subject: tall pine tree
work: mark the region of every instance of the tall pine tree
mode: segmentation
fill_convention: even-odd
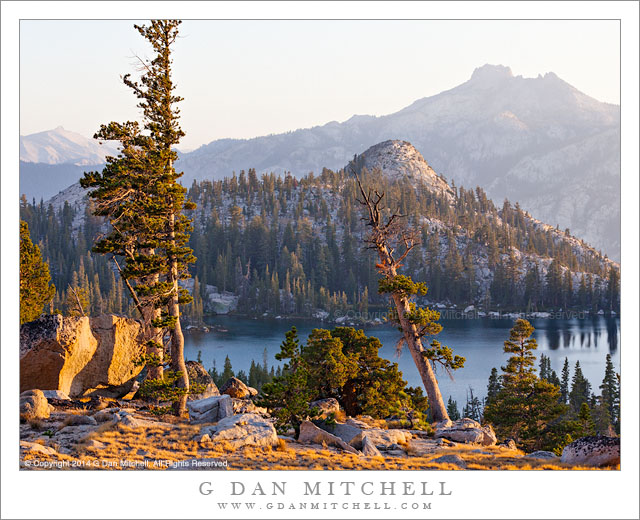
[[[48,264],[43,261],[39,247],[32,242],[27,223],[21,220],[20,225],[20,324],[34,320],[41,314],[43,307],[51,302],[55,293],[55,286],[50,285],[50,276]]]
[[[131,88],[139,100],[138,107],[142,109],[145,134],[141,133],[137,123],[112,124],[103,126],[97,137],[104,139],[118,139],[122,144],[123,151],[120,156],[109,163],[103,174],[89,173],[83,180],[84,187],[95,187],[92,196],[102,202],[104,214],[109,216],[115,235],[113,241],[102,242],[102,252],[110,252],[115,258],[123,253],[127,263],[121,272],[125,281],[137,279],[136,287],[128,286],[152,333],[149,345],[160,353],[161,329],[170,333],[171,367],[176,376],[175,382],[182,395],[175,405],[175,413],[184,413],[189,383],[184,358],[184,338],[180,323],[180,304],[191,302],[191,296],[179,286],[179,280],[189,276],[187,265],[196,260],[187,244],[192,223],[182,212],[186,209],[194,209],[196,205],[185,199],[186,189],[177,182],[181,174],[172,166],[177,157],[174,148],[184,134],[179,125],[179,110],[175,105],[183,99],[176,95],[172,77],[171,47],[177,39],[180,20],[154,20],[149,25],[133,26],[155,50],[155,58],[143,60],[143,74],[138,82],[128,74],[123,77],[124,84]],[[140,299],[152,296],[152,302],[145,306]]]
[[[495,398],[491,399],[484,410],[484,419],[493,424],[500,437],[512,437],[518,444],[526,449],[538,449],[545,444],[544,434],[549,424],[558,418],[564,411],[566,407],[559,403],[559,388],[537,377],[535,370],[535,356],[533,352],[537,347],[536,340],[530,337],[534,330],[528,321],[519,319],[511,330],[509,340],[504,342],[504,352],[512,354],[506,366],[502,368],[502,387]]]

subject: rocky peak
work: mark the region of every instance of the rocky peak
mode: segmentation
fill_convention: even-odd
[[[434,191],[451,194],[451,187],[432,169],[424,158],[412,144],[406,141],[396,140],[389,140],[376,144],[368,149],[357,158],[361,166],[371,170],[378,168],[386,175],[392,178],[408,177],[410,179],[420,180],[426,184]]]
[[[510,67],[501,65],[494,65],[486,64],[475,69],[471,77],[470,81],[477,82],[493,82],[508,79],[513,77]]]

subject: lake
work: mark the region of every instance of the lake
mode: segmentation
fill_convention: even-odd
[[[216,363],[218,371],[222,370],[225,358],[228,354],[235,373],[243,369],[247,374],[252,359],[262,364],[263,350],[267,349],[269,366],[281,364],[273,357],[279,350],[286,331],[295,325],[302,344],[313,328],[330,328],[334,326],[317,320],[253,319],[224,316],[206,318],[207,325],[223,327],[229,332],[191,333],[185,335],[185,359],[196,360],[199,350],[205,368],[209,369]],[[618,373],[620,365],[620,321],[618,317],[595,316],[581,319],[530,319],[535,329],[534,336],[538,343],[537,358],[541,352],[550,357],[552,368],[560,375],[565,357],[569,359],[572,376],[575,362],[579,360],[584,374],[597,394],[604,375],[605,357],[609,352]],[[455,372],[453,381],[441,369],[436,373],[445,402],[451,394],[462,410],[469,387],[473,388],[474,394],[481,398],[486,394],[487,381],[492,367],[500,368],[509,357],[503,352],[503,345],[515,320],[507,319],[477,318],[473,319],[440,319],[444,330],[436,337],[440,342],[452,348],[455,353],[466,358],[465,367]],[[395,354],[395,345],[399,336],[398,330],[389,325],[364,327],[365,334],[378,337],[384,346],[379,351],[380,356],[398,364],[404,378],[410,386],[422,386],[418,372],[405,346],[399,358]]]

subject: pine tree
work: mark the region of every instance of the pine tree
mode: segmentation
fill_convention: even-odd
[[[618,382],[612,361],[611,355],[607,354],[606,359],[605,374],[602,383],[600,387],[602,399],[602,403],[606,408],[613,424],[618,423],[619,417],[620,397],[618,387]]]
[[[51,302],[55,293],[55,286],[49,284],[51,279],[47,263],[43,261],[39,246],[32,244],[27,223],[21,220],[20,225],[20,324],[34,320],[41,314],[43,307]]]
[[[379,280],[379,293],[389,295],[392,304],[391,313],[391,321],[397,323],[404,334],[400,344],[406,343],[423,382],[427,395],[432,418],[436,422],[445,421],[449,419],[433,368],[433,364],[439,364],[449,371],[461,368],[466,360],[462,356],[454,355],[451,349],[435,340],[431,342],[430,348],[425,349],[422,343],[423,336],[439,334],[443,327],[438,323],[439,313],[428,308],[418,307],[412,299],[418,295],[425,295],[428,289],[424,283],[415,283],[410,277],[397,274],[403,261],[416,245],[416,233],[399,225],[400,215],[394,213],[385,221],[380,206],[384,193],[365,191],[355,170],[358,158],[350,166],[354,172],[361,197],[359,201],[367,210],[366,221],[372,230],[366,240],[377,253],[379,258],[376,268],[382,276]]]
[[[447,402],[447,410],[450,420],[455,421],[460,419],[461,418],[457,403],[457,402],[453,400],[451,396],[449,396],[449,398]]]
[[[426,412],[427,405],[422,403],[422,393],[420,389],[408,389],[397,364],[379,357],[378,353],[382,345],[378,338],[366,336],[363,331],[348,327],[337,327],[330,332],[331,337],[340,341],[345,360],[344,371],[348,376],[338,393],[338,399],[347,414],[354,416],[364,414],[377,418],[383,418],[395,413],[401,414],[410,408],[421,413]]]
[[[491,371],[488,382],[487,391],[487,404],[493,400],[497,396],[500,391],[502,387],[500,377],[496,368],[494,367]]]
[[[560,399],[561,403],[566,404],[568,400],[569,394],[569,387],[570,371],[568,359],[566,356],[565,359],[561,375],[560,394]]]
[[[353,359],[347,358],[342,350],[343,345],[339,337],[332,337],[331,331],[320,329],[313,329],[305,345],[302,349],[302,355],[308,367],[308,385],[318,393],[313,398],[339,398],[341,389],[349,378],[355,375],[357,366]]]
[[[577,413],[580,409],[583,403],[588,403],[591,397],[591,386],[588,380],[583,375],[579,361],[576,361],[572,383],[571,390],[569,394],[569,403],[572,409]]]
[[[228,355],[225,358],[225,360],[222,373],[220,374],[219,379],[217,384],[220,386],[224,385],[227,381],[236,376],[232,368],[232,365]]]
[[[593,435],[595,432],[595,424],[592,418],[591,411],[589,406],[586,402],[581,404],[580,409],[578,413],[578,420],[580,423],[582,430],[582,436]]]
[[[537,349],[537,343],[535,339],[530,337],[534,329],[528,321],[519,318],[510,332],[510,339],[504,342],[504,352],[510,354],[514,354],[509,359],[506,367],[501,367],[504,373],[502,377],[503,387],[514,381],[532,381],[536,378],[534,364],[535,366],[535,354],[532,352]]]
[[[559,389],[546,381],[539,379],[535,373],[535,357],[533,352],[537,347],[536,341],[530,337],[534,330],[528,321],[519,319],[510,332],[510,339],[504,342],[504,352],[512,354],[506,366],[502,368],[502,388],[494,399],[490,400],[484,411],[484,418],[494,426],[499,436],[513,438],[518,444],[527,449],[539,449],[545,442],[544,433],[549,425],[564,413],[566,407],[559,403]]]
[[[155,59],[143,61],[143,73],[139,82],[132,79],[127,73],[122,80],[136,95],[143,113],[145,136],[141,133],[136,122],[103,124],[97,138],[121,141],[123,151],[120,156],[109,161],[103,173],[89,172],[82,181],[83,186],[96,188],[90,195],[99,201],[98,214],[109,216],[113,230],[112,234],[97,245],[98,251],[124,257],[127,264],[120,271],[149,330],[148,338],[149,355],[161,358],[161,328],[170,331],[171,367],[176,376],[174,380],[183,397],[175,402],[174,411],[178,414],[184,413],[189,384],[184,358],[184,339],[180,323],[180,305],[191,302],[190,294],[178,286],[179,280],[189,276],[187,269],[189,263],[196,260],[187,244],[192,223],[182,212],[186,209],[194,209],[195,205],[185,199],[186,189],[177,182],[182,173],[177,173],[173,165],[177,155],[174,148],[184,134],[178,123],[179,111],[174,105],[183,99],[174,94],[175,87],[171,78],[171,47],[177,39],[180,20],[153,20],[150,25],[134,26],[156,53]],[[146,297],[152,298],[146,305],[140,299]],[[138,281],[135,288],[130,283],[131,278]],[[153,363],[158,367],[162,360]]]
[[[302,356],[295,326],[290,331],[285,334],[285,339],[281,345],[281,351],[275,356],[278,361],[288,360],[282,367],[281,375],[276,375],[272,382],[264,385],[262,391],[262,395],[259,405],[267,408],[275,419],[275,424],[279,431],[286,432],[289,426],[294,428],[296,439],[299,435],[301,422],[314,414],[309,407],[309,403],[312,397],[312,393],[308,385],[308,367]]]

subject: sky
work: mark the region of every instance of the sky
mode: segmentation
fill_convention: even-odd
[[[181,37],[174,47],[174,75],[178,94],[186,98],[181,104],[181,125],[186,134],[178,148],[186,151],[220,138],[248,138],[345,120],[356,114],[382,115],[395,112],[417,100],[454,87],[469,79],[474,69],[487,63],[508,65],[514,74],[530,78],[551,71],[581,91],[601,101],[619,104],[620,50],[619,21],[463,21],[340,21],[302,20],[260,21],[186,20],[181,26]],[[20,134],[24,135],[59,127],[91,137],[103,122],[139,119],[136,97],[121,83],[120,75],[137,71],[136,59],[153,55],[133,26],[134,20],[21,20],[20,25]]]

